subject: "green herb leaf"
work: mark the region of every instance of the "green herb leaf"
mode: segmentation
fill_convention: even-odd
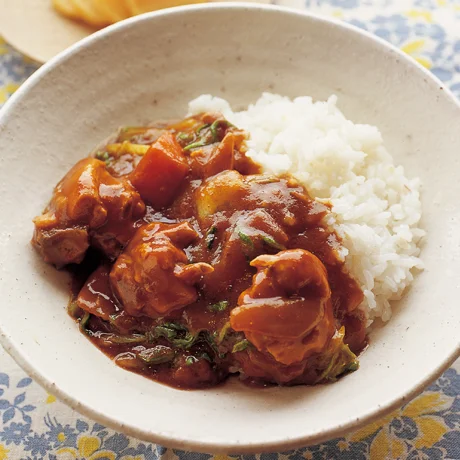
[[[155,338],[164,337],[168,339],[169,340],[174,339],[177,335],[177,330],[168,326],[167,324],[163,324],[155,327],[153,333]]]
[[[106,340],[115,344],[129,344],[142,343],[146,342],[149,338],[145,335],[139,334],[134,334],[125,336],[114,334],[110,335]]]
[[[226,310],[229,304],[229,302],[224,300],[225,301],[220,301],[214,304],[208,306],[208,309],[212,312],[221,312]]]
[[[234,127],[234,125],[227,121],[228,120],[218,119],[213,122],[210,127],[211,134],[212,136],[213,142],[215,142],[219,141],[218,134],[218,128],[221,127],[225,128]]]
[[[175,358],[175,351],[169,347],[161,345],[156,346],[142,351],[136,357],[148,365],[155,364],[160,364],[170,362]]]
[[[205,239],[207,247],[210,251],[212,249],[216,236],[218,230],[216,226],[213,226],[207,231]]]
[[[77,301],[75,300],[74,300],[70,302],[68,306],[68,313],[72,318],[76,319],[80,316],[82,311],[78,305]]]
[[[208,145],[208,143],[205,139],[201,139],[201,140],[195,142],[187,145],[182,149],[187,151],[189,150],[201,147]]]
[[[197,362],[198,362],[198,358],[197,358],[194,356],[187,356],[187,358],[185,360],[186,365],[188,366],[192,365]]]
[[[199,334],[194,334],[190,333],[186,327],[182,325],[174,323],[164,323],[155,327],[153,331],[153,338],[165,337],[170,343],[176,347],[186,349],[190,348],[196,341]]]
[[[89,332],[87,330],[87,325],[90,319],[91,315],[87,312],[85,312],[84,316],[80,319],[79,326],[81,332],[85,333]]]
[[[246,339],[243,340],[235,344],[232,350],[232,353],[240,352],[245,350],[250,346],[250,342]]]
[[[359,363],[357,357],[350,349],[348,345],[343,342],[344,334],[344,328],[342,327],[335,335],[332,340],[333,349],[331,354],[326,357],[329,361],[326,367],[317,379],[317,382],[326,381],[336,381],[339,376],[348,371],[356,371],[359,367]]]
[[[196,131],[196,134],[198,134],[205,129],[211,126],[209,125],[211,124],[205,124],[201,125]]]
[[[201,125],[196,131],[195,136],[200,138],[198,140],[185,146],[183,150],[190,150],[196,148],[202,147],[208,145],[219,142],[219,135],[218,131],[219,127],[227,128],[233,125],[226,120],[221,119],[219,120],[215,120],[211,125],[207,124]]]
[[[177,139],[183,141],[190,141],[193,135],[192,133],[187,133],[181,132],[176,135]]]
[[[187,349],[191,347],[196,341],[198,338],[198,334],[193,334],[189,332],[187,332],[184,338],[180,338],[172,339],[170,340],[173,345],[177,347]]]
[[[189,330],[184,325],[176,323],[170,322],[165,322],[167,323],[163,323],[163,326],[173,330],[186,332]]]
[[[228,321],[222,328],[219,332],[218,337],[217,335],[216,341],[217,345],[220,345],[223,341],[224,340],[227,333],[231,328],[230,321]]]
[[[209,346],[215,354],[217,356],[220,358],[224,358],[226,354],[220,352],[215,340],[209,331],[202,331],[202,336],[204,340]]]
[[[353,372],[359,369],[359,363],[356,359],[355,361],[351,362],[347,368],[346,370],[352,372]]]
[[[204,359],[209,362],[212,363],[212,360],[208,353],[203,352],[200,356],[199,358]]]
[[[95,158],[97,159],[106,162],[110,159],[110,156],[108,152],[104,151],[98,151],[97,153],[96,151]]]
[[[275,249],[281,250],[285,250],[286,248],[275,240],[272,237],[263,235],[262,238],[263,241],[269,246]]]
[[[242,242],[251,248],[251,249],[254,248],[254,244],[252,240],[248,235],[241,231],[238,231],[238,235]]]

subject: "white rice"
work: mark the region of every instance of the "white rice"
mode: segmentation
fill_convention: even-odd
[[[190,115],[205,111],[218,111],[237,126],[248,131],[250,135],[248,155],[262,166],[267,172],[278,173],[289,172],[302,182],[314,198],[332,204],[332,212],[327,218],[327,222],[343,238],[343,246],[340,252],[350,273],[360,284],[365,297],[362,307],[369,319],[369,326],[376,317],[386,321],[391,317],[390,301],[399,299],[413,279],[414,271],[424,268],[419,257],[421,240],[425,232],[418,226],[421,217],[420,184],[419,178],[407,179],[402,166],[395,166],[391,156],[384,147],[381,132],[374,126],[353,123],[347,119],[337,107],[337,97],[333,95],[325,102],[313,102],[310,97],[300,97],[293,100],[277,95],[265,93],[254,105],[250,105],[246,111],[233,112],[228,102],[220,98],[203,95],[189,103]]]

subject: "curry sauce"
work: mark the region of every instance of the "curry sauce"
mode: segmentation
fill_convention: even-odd
[[[365,317],[358,307],[364,295],[337,254],[341,239],[323,223],[329,207],[314,200],[293,177],[264,174],[246,155],[246,133],[233,126],[219,114],[205,113],[182,121],[121,130],[116,140],[75,165],[56,187],[52,199],[42,215],[36,218],[33,243],[44,260],[59,267],[72,267],[79,285],[68,309],[84,334],[121,367],[175,387],[187,389],[210,387],[236,373],[246,383],[294,385],[335,381],[340,375],[358,368],[357,355],[366,343]]]

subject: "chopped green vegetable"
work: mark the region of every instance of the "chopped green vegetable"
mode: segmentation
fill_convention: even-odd
[[[205,239],[207,247],[210,251],[212,249],[216,236],[218,230],[216,226],[213,226],[207,231]]]
[[[345,334],[345,329],[343,326],[335,335],[332,339],[331,342],[329,353],[327,354],[328,364],[318,378],[316,382],[325,381],[336,381],[339,376],[348,371],[356,371],[359,367],[359,363],[357,357],[343,341]]]
[[[193,136],[192,133],[187,133],[181,132],[176,135],[177,139],[183,141],[190,141],[192,136]]]
[[[250,346],[250,342],[246,339],[243,340],[235,344],[232,350],[232,353],[240,352],[245,350]]]
[[[186,365],[188,366],[192,365],[197,362],[198,362],[198,358],[197,358],[194,356],[187,356],[187,358],[185,360]]]
[[[285,250],[286,249],[285,246],[284,246],[279,243],[274,239],[272,237],[263,235],[262,238],[263,241],[269,246],[275,249],[281,250]]]
[[[184,326],[180,324],[171,322],[170,322],[163,323],[163,326],[169,328],[169,329],[173,329],[177,331],[188,331],[188,329]]]
[[[85,312],[84,316],[80,319],[79,326],[81,332],[85,333],[87,332],[87,328],[86,327],[90,319],[91,315],[87,312]]]
[[[177,330],[173,328],[169,327],[170,326],[165,323],[164,325],[156,326],[154,329],[153,333],[155,338],[164,337],[168,339],[174,339],[177,335]]]
[[[155,364],[160,364],[170,362],[175,358],[175,354],[174,350],[168,347],[161,345],[156,346],[142,351],[136,357],[148,365]]]
[[[199,357],[200,359],[204,359],[209,362],[210,362],[211,364],[212,360],[208,353],[203,352]]]
[[[202,125],[196,130],[196,134],[198,134],[205,129],[210,127],[210,125],[208,124],[204,124]]]
[[[202,147],[208,145],[208,143],[205,138],[200,140],[193,143],[189,144],[182,149],[185,150],[187,150],[186,151],[200,147]]]
[[[231,327],[229,320],[222,328],[219,333],[216,339],[217,346],[218,345],[220,345],[223,341],[224,340],[227,333]]]
[[[210,127],[211,134],[214,141],[215,142],[219,141],[218,136],[218,128],[221,127],[225,128],[234,127],[231,123],[226,120],[219,119],[221,120],[215,120]]]
[[[251,249],[254,248],[254,244],[252,240],[248,235],[241,231],[238,231],[238,235],[242,242],[251,248]]]
[[[217,356],[220,358],[224,358],[225,357],[225,353],[220,352],[215,339],[208,331],[203,331],[202,333],[202,337],[203,339],[209,346],[215,354]]]
[[[151,341],[161,337],[165,338],[171,345],[171,346],[185,350],[189,349],[198,342],[206,342],[214,352],[221,357],[223,356],[219,351],[216,344],[217,339],[215,341],[209,332],[204,330],[192,332],[188,330],[185,326],[175,323],[164,323],[157,326],[151,332],[146,334],[146,340]]]
[[[196,341],[199,334],[193,334],[189,332],[187,328],[179,324],[173,323],[165,323],[155,327],[153,331],[153,338],[165,337],[171,344],[179,348],[189,349]]]
[[[351,362],[349,366],[347,367],[346,371],[354,372],[355,371],[359,369],[359,363],[356,359],[355,361]]]
[[[78,318],[81,311],[80,307],[79,307],[77,302],[74,300],[75,301],[71,301],[68,306],[68,312],[71,317],[75,319],[77,319]]]
[[[111,334],[106,340],[115,344],[126,344],[143,343],[147,341],[148,337],[145,335],[139,334],[135,334],[124,336],[119,335],[115,334]]]
[[[220,127],[229,128],[234,126],[226,120],[221,119],[219,120],[215,120],[211,125],[205,124],[201,126],[196,130],[195,138],[199,138],[198,139],[184,147],[185,151],[197,148],[206,146],[220,141],[219,137],[218,128]]]
[[[106,151],[98,151],[97,153],[96,151],[95,158],[97,159],[106,162],[110,159],[110,156],[108,152]]]
[[[220,301],[216,303],[208,306],[208,309],[213,312],[221,312],[226,310],[229,304],[229,302],[227,301]]]
[[[190,348],[197,340],[199,334],[193,334],[189,332],[187,332],[183,338],[178,338],[170,340],[171,342],[174,346],[186,349]]]

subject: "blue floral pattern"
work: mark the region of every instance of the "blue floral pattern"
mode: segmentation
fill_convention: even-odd
[[[369,458],[448,459],[460,459],[460,373],[454,368],[449,369],[424,393],[406,406],[381,420],[343,438],[337,438],[322,444],[296,450],[274,454],[245,455],[241,457],[193,453],[141,442],[83,418],[45,393],[40,387],[17,368],[13,368],[12,374],[0,373],[0,384],[2,388],[0,403],[0,416],[3,420],[0,436],[0,460],[9,458],[59,460],[63,459],[150,460],[168,459],[205,460],[227,460],[239,458],[243,460],[303,460],[307,459],[330,460],[365,460]],[[396,452],[402,454],[391,457],[379,450],[377,445],[383,433]],[[424,433],[428,423],[435,423],[437,442],[430,444],[434,433]],[[0,361],[6,365],[14,366],[10,358],[0,355]],[[442,423],[444,427],[441,437],[439,429]],[[30,398],[36,405],[30,404]],[[401,444],[394,445],[394,440]]]
[[[192,453],[141,442],[86,419],[56,400],[52,395],[48,395],[34,382],[4,353],[0,351],[0,459],[47,460],[78,459],[97,460],[155,460],[159,459],[210,460],[227,460],[238,457]],[[429,389],[402,408],[386,417],[342,438],[334,439],[322,444],[287,452],[239,456],[243,460],[356,460],[397,458],[414,460],[429,459],[460,459],[460,360],[444,373]],[[312,11],[342,19],[393,43],[431,71],[460,96],[460,0],[304,0],[305,7]],[[23,81],[36,70],[37,65],[10,47],[0,38],[0,107]],[[272,3],[290,4],[288,0],[279,0]]]

